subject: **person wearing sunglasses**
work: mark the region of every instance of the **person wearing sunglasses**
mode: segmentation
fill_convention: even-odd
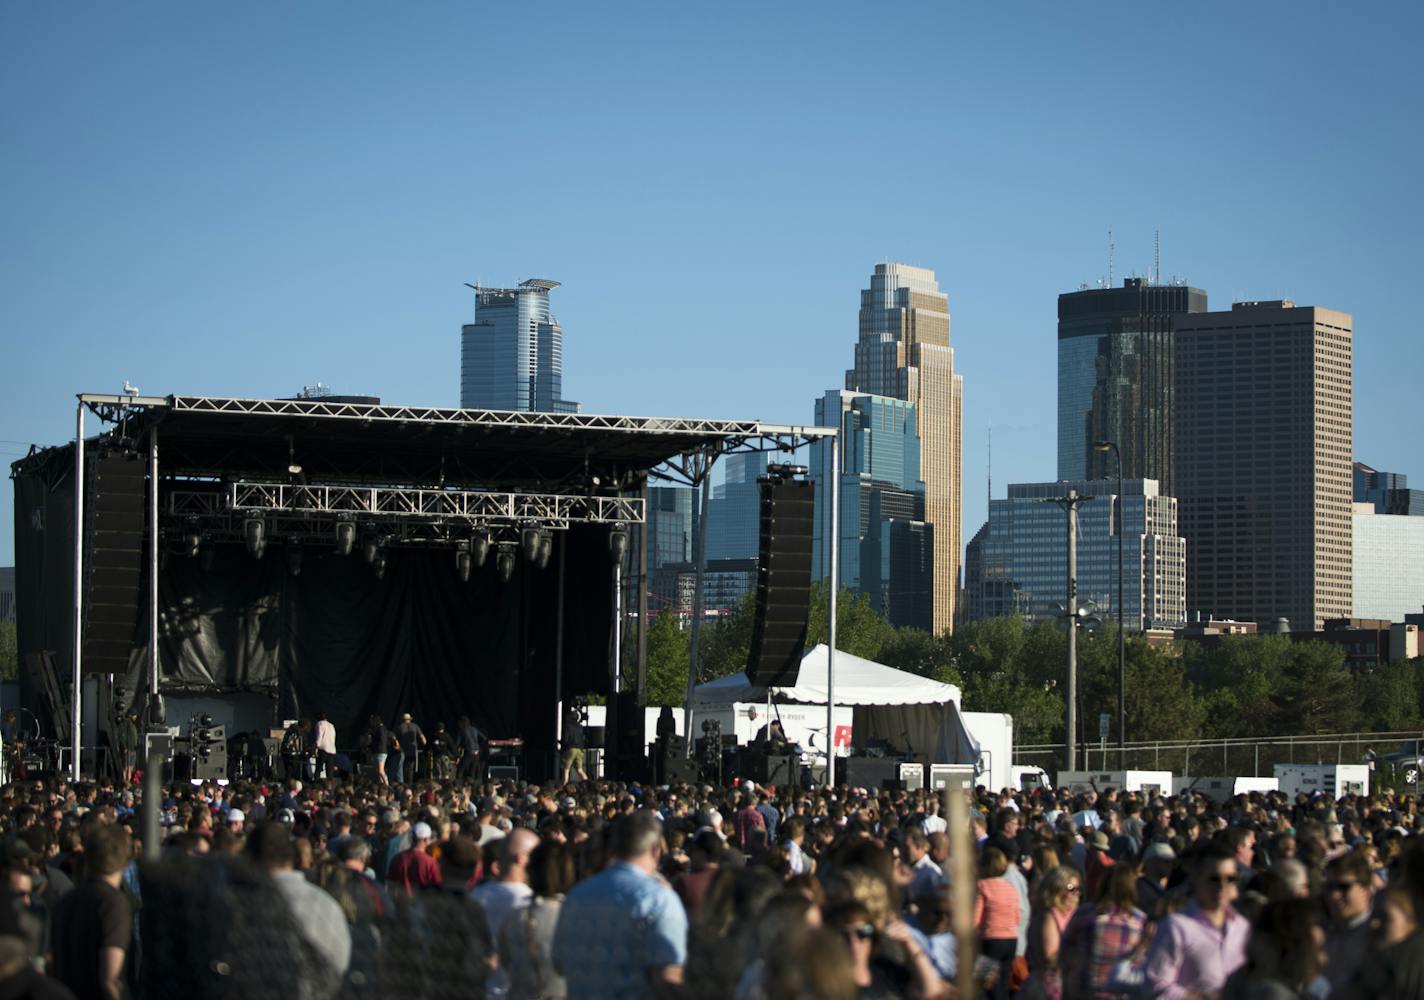
[[[1370,921],[1374,892],[1372,872],[1364,854],[1351,852],[1331,860],[1325,869],[1324,894],[1330,918],[1326,933],[1327,975],[1333,991],[1342,989],[1357,978],[1364,961],[1370,952]]]
[[[1237,860],[1225,845],[1210,841],[1198,847],[1191,869],[1191,901],[1181,912],[1167,916],[1160,924],[1150,946],[1144,972],[1144,996],[1174,1000],[1193,995],[1209,996],[1219,993],[1228,977],[1245,963],[1250,925],[1232,906],[1239,894]]]

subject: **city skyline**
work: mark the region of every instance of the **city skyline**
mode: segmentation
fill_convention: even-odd
[[[72,394],[137,385],[145,392],[278,397],[314,380],[393,402],[456,406],[451,330],[470,313],[466,281],[557,274],[570,385],[586,411],[747,418],[802,424],[807,400],[835,384],[866,264],[888,258],[935,269],[954,301],[957,367],[969,373],[964,432],[965,531],[985,521],[988,429],[996,483],[1040,481],[1055,470],[1054,298],[1080,285],[1156,272],[1154,234],[1161,231],[1161,276],[1187,275],[1214,303],[1283,297],[1334,304],[1356,317],[1357,457],[1412,473],[1416,424],[1399,413],[1421,355],[1412,330],[1412,263],[1424,214],[1411,169],[1421,139],[1396,121],[1418,90],[1420,72],[1405,47],[1424,15],[1401,4],[1386,35],[1344,10],[1202,5],[1186,25],[1112,4],[1094,18],[1055,9],[1027,21],[992,12],[923,8],[906,49],[866,51],[861,19],[846,11],[762,11],[751,33],[737,16],[710,22],[685,9],[611,22],[560,4],[540,35],[547,70],[531,78],[516,47],[467,58],[469,37],[516,35],[514,14],[436,4],[419,13],[350,8],[337,35],[319,12],[254,5],[236,19],[205,9],[157,12],[8,7],[0,16],[11,49],[0,71],[14,100],[0,114],[12,154],[0,166],[10,210],[0,241],[0,320],[10,380],[0,402],[0,450],[7,461],[72,435]],[[1164,145],[1120,141],[1127,80],[1152,84],[1142,108],[1175,108],[1202,125]],[[858,135],[866,122],[919,143],[893,163]],[[1328,50],[1338,72],[1322,74],[1288,53]],[[10,529],[0,532],[0,565],[14,560]],[[0,490],[0,518],[11,525],[13,497]],[[1330,135],[1302,157],[1301,135]]]

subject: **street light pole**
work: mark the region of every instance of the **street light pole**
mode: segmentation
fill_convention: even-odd
[[[1124,528],[1125,500],[1123,494],[1123,468],[1119,446],[1111,440],[1094,443],[1094,449],[1100,451],[1111,451],[1116,459],[1117,473],[1117,508],[1114,526],[1118,536],[1118,590],[1117,594],[1119,673],[1119,733],[1120,767],[1126,769],[1126,690],[1124,608]]]
[[[1070,489],[1065,497],[1051,498],[1066,511],[1067,566],[1065,612],[1068,627],[1067,648],[1067,675],[1065,717],[1065,761],[1067,770],[1077,770],[1077,655],[1076,644],[1079,615],[1077,599],[1076,538],[1077,508],[1090,499]]]

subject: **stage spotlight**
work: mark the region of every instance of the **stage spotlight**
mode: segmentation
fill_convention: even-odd
[[[363,553],[365,558],[368,563],[373,564],[376,559],[381,553],[378,539],[374,536],[367,536],[363,542]]]
[[[540,530],[534,527],[525,527],[521,534],[521,540],[524,558],[531,562],[537,558],[540,542]]]
[[[482,568],[486,561],[490,546],[490,540],[488,531],[481,527],[473,532],[470,539],[469,546],[473,561],[473,565],[477,568]]]
[[[265,523],[259,518],[246,518],[243,523],[244,542],[250,555],[260,559],[265,549]]]
[[[552,533],[546,529],[540,531],[540,542],[538,552],[535,561],[536,567],[542,570],[547,566],[551,556],[552,550]]]
[[[621,562],[625,555],[628,542],[628,533],[625,525],[617,524],[610,529],[609,540],[609,548],[612,559],[616,562]]]
[[[350,522],[338,522],[335,528],[336,540],[335,550],[337,555],[348,556],[353,550],[356,532],[356,526]]]
[[[200,531],[195,527],[189,527],[184,537],[184,541],[188,557],[193,559],[199,555],[202,541],[202,536]]]
[[[163,725],[166,720],[166,708],[162,694],[150,694],[148,705],[148,724],[153,725]]]
[[[380,580],[384,578],[387,562],[386,554],[384,549],[379,549],[373,559],[371,565],[376,579]]]
[[[499,578],[502,583],[508,583],[512,577],[515,564],[515,555],[512,548],[501,546],[496,557],[496,564]]]
[[[201,547],[199,557],[200,567],[204,573],[211,572],[215,558],[216,549],[214,543],[209,542]]]
[[[301,573],[303,558],[303,548],[299,541],[288,542],[287,549],[287,563],[289,573],[293,576],[297,576]]]
[[[468,582],[471,574],[472,564],[472,560],[470,552],[466,548],[461,548],[456,550],[456,567],[457,573],[461,582]]]

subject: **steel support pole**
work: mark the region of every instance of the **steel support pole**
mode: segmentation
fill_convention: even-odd
[[[1118,468],[1118,517],[1116,527],[1118,535],[1118,607],[1119,711],[1119,726],[1120,768],[1126,770],[1127,735],[1126,726],[1126,693],[1124,575],[1125,498],[1123,494],[1123,469],[1120,451],[1114,446]],[[1141,620],[1141,584],[1139,571],[1139,620]],[[1146,512],[1144,495],[1144,522]]]
[[[148,667],[149,674],[150,712],[156,708],[160,693],[159,654],[158,642],[159,636],[159,524],[158,433],[156,425],[150,431],[149,454],[149,475],[150,485],[149,508],[149,603],[148,630],[149,634]],[[151,713],[144,713],[143,717],[147,719]]]
[[[613,651],[611,663],[611,694],[621,693],[621,656],[623,605],[622,584],[622,558],[614,559],[613,575],[614,597],[614,614]]]
[[[1067,649],[1066,732],[1066,768],[1071,771],[1077,769],[1077,637],[1078,617],[1076,567],[1077,494],[1070,489],[1065,507],[1067,519],[1067,593],[1066,606],[1068,630]]]
[[[565,601],[564,589],[565,585],[566,532],[558,532],[557,590],[556,594],[555,623],[556,633],[554,647],[554,690],[556,709],[556,742],[554,756],[554,769],[552,773],[558,773],[560,757],[559,752],[562,739],[562,725],[564,712],[563,699],[563,664]]]
[[[695,741],[692,726],[693,697],[698,675],[701,630],[704,611],[704,583],[706,559],[706,541],[708,530],[708,511],[710,496],[710,477],[712,461],[706,459],[702,469],[701,489],[697,525],[693,600],[688,675],[684,712],[685,745],[689,756]]]
[[[642,492],[644,519],[639,526],[639,568],[637,578],[637,609],[638,619],[637,642],[637,700],[640,707],[646,705],[646,685],[648,614],[648,531],[650,524],[648,509],[649,489],[645,481]]]
[[[830,472],[828,479],[830,494],[829,502],[830,524],[828,556],[829,578],[827,636],[827,752],[826,783],[828,787],[835,787],[835,720],[834,716],[835,698],[835,654],[837,646],[837,616],[839,581],[840,514],[839,510],[840,438],[838,434],[829,439],[831,451]]]
[[[83,563],[84,505],[84,403],[80,402],[77,409],[76,426],[74,488],[74,529],[73,632],[71,711],[71,777],[75,782],[81,778],[82,719],[82,657],[84,570]]]

